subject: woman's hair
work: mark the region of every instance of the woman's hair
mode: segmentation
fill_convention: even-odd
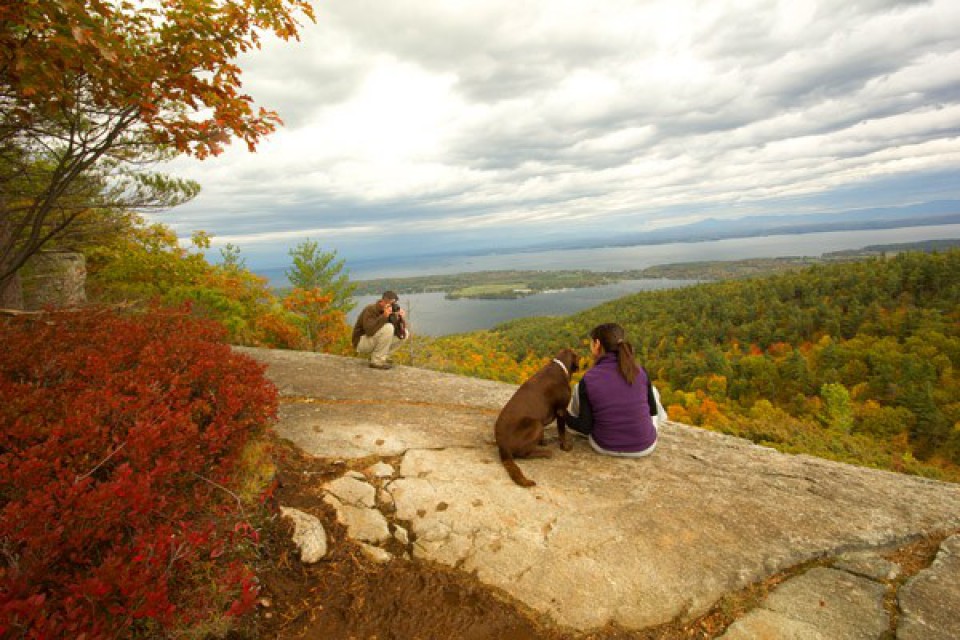
[[[634,350],[631,344],[625,340],[625,330],[617,323],[605,323],[594,328],[590,334],[591,340],[598,340],[605,352],[616,353],[620,373],[628,383],[632,385],[639,370],[635,360]]]

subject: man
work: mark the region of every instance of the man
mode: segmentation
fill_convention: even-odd
[[[395,313],[392,306],[400,300],[395,292],[388,290],[383,293],[380,300],[365,307],[359,315],[353,328],[352,339],[353,346],[359,354],[370,354],[370,367],[377,369],[389,369],[393,367],[387,359],[401,346],[403,340],[410,335],[408,331],[402,339],[395,335],[395,325],[389,321],[390,315],[396,313],[397,317],[405,322],[405,310],[399,308]]]

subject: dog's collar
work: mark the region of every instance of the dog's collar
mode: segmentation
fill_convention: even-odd
[[[553,358],[553,362],[557,364],[563,369],[565,373],[568,378],[570,377],[570,373],[566,366],[559,359]]]

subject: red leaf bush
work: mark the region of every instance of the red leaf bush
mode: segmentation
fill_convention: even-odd
[[[175,312],[156,310],[140,315],[95,311],[0,319],[0,635],[37,638],[108,637],[153,633],[195,623],[213,615],[239,615],[251,609],[257,592],[254,576],[230,551],[257,541],[231,488],[238,455],[250,437],[259,434],[276,415],[276,391],[257,363],[230,350],[219,326]]]

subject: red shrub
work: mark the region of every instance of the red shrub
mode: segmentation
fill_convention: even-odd
[[[178,313],[156,310],[140,316],[107,311],[0,320],[0,636],[111,638],[130,629],[156,630],[189,623],[222,609],[233,615],[249,609],[256,591],[251,573],[222,555],[250,533],[241,508],[229,490],[234,465],[245,442],[276,416],[276,389],[264,379],[262,367],[223,344],[221,329]]]

